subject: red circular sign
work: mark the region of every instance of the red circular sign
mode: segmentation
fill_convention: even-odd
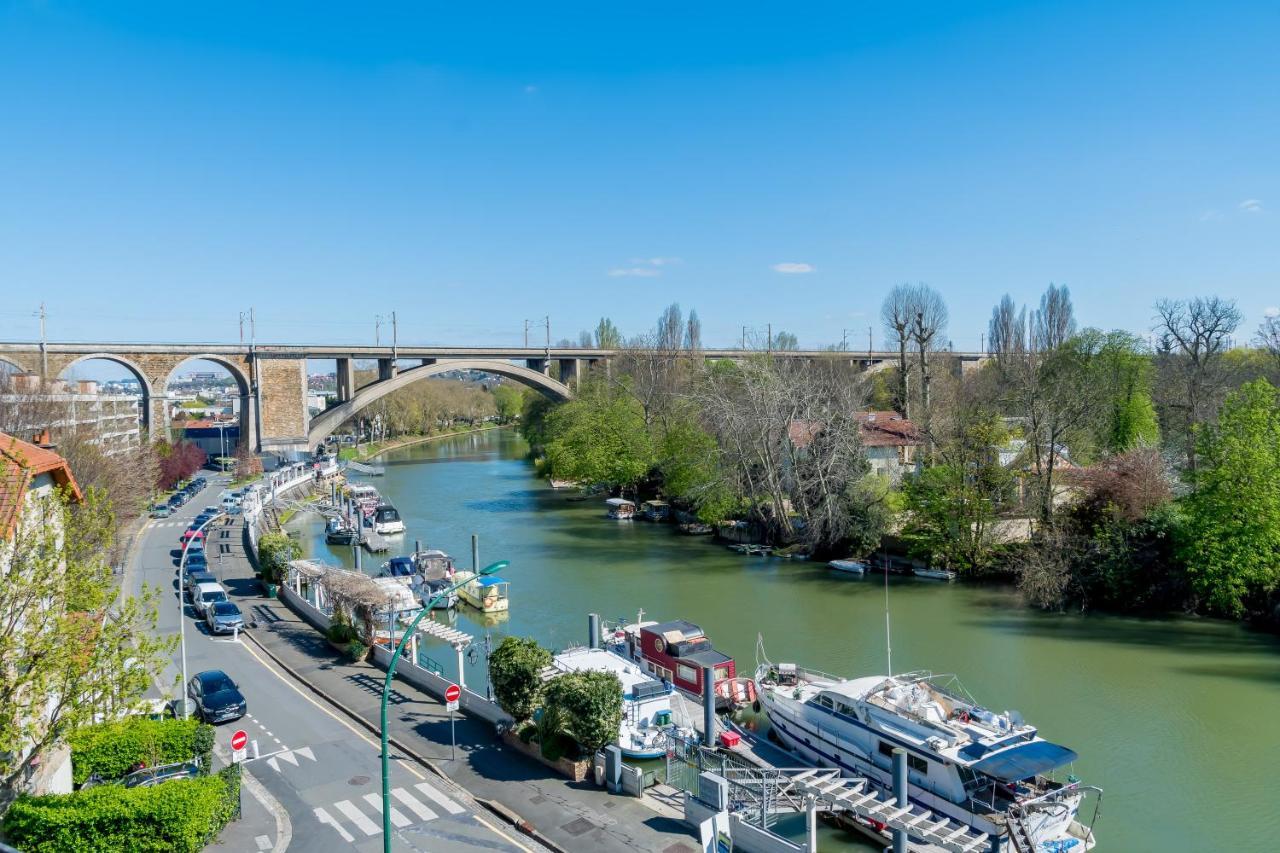
[[[452,684],[446,688],[444,695],[447,702],[454,702],[459,700],[461,695],[461,691],[458,685]]]
[[[240,750],[245,748],[247,744],[247,733],[243,730],[238,730],[232,734],[230,743],[233,750]]]

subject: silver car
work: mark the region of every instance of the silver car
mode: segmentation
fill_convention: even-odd
[[[205,610],[205,621],[211,633],[216,634],[233,633],[236,629],[243,630],[244,622],[241,612],[237,605],[229,601],[219,601],[208,605]]]
[[[221,602],[227,602],[228,598],[225,591],[221,585],[216,583],[201,583],[195,589],[192,595],[192,604],[196,611],[203,617],[211,605]]]

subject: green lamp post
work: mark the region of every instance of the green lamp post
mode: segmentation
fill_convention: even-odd
[[[470,582],[474,578],[468,578],[441,591],[428,601],[404,633],[395,648],[389,663],[382,691],[380,711],[382,786],[381,793],[384,843],[384,853],[391,853],[391,838],[390,771],[387,723],[387,707],[392,682],[398,661],[408,640],[416,631],[418,624],[434,607],[438,602]],[[487,566],[475,577],[491,575],[509,566],[509,561],[498,561]]]

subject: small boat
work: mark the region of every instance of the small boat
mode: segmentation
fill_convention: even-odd
[[[373,519],[373,529],[377,533],[386,535],[402,533],[406,530],[404,523],[397,509],[392,504],[382,503],[375,508]]]
[[[543,671],[544,679],[549,680],[563,673],[582,671],[612,672],[622,684],[622,713],[617,742],[623,755],[635,759],[659,758],[665,755],[673,722],[672,697],[673,689],[671,683],[664,683],[645,673],[636,664],[606,650],[579,647],[564,651],[554,657],[552,666]]]
[[[642,610],[635,623],[611,628],[604,634],[604,646],[609,651],[639,665],[644,673],[673,685],[684,694],[699,699],[702,694],[703,667],[712,667],[714,684],[713,689],[719,698],[718,705],[724,707],[731,703],[729,698],[738,692],[736,688],[720,690],[721,683],[735,680],[737,676],[734,659],[715,649],[698,625],[681,619],[665,622],[644,621]]]
[[[459,589],[459,596],[463,602],[485,613],[503,612],[509,609],[509,582],[497,576],[478,576],[468,571],[460,571],[456,573],[454,582],[466,580],[466,584]]]
[[[609,518],[615,520],[632,520],[636,513],[636,506],[634,502],[623,498],[618,497],[606,499],[606,504],[609,508],[608,513]]]
[[[712,525],[699,522],[682,523],[678,528],[681,533],[688,535],[709,535],[715,531]]]
[[[728,546],[729,549],[738,553],[760,556],[769,556],[773,550],[772,546],[757,544],[740,543]]]
[[[551,488],[557,490],[573,488],[579,487],[581,484],[576,481],[552,478],[549,481]]]
[[[867,570],[866,564],[861,561],[847,558],[829,561],[828,566],[839,571],[857,575],[864,575]]]
[[[326,544],[337,545],[349,545],[356,544],[359,539],[359,531],[342,518],[330,518],[326,524],[325,537]]]
[[[659,500],[650,500],[644,502],[641,506],[641,515],[647,520],[655,522],[661,522],[670,519],[671,507],[667,502]]]
[[[452,585],[453,581],[451,576],[433,577],[422,570],[416,559],[416,557],[393,557],[383,565],[377,580],[392,579],[411,590],[424,604]],[[456,607],[459,599],[457,592],[451,592],[433,605],[433,610],[448,610]]]
[[[950,570],[931,568],[913,568],[912,573],[914,576],[926,579],[949,581],[955,580],[956,576],[956,572]]]

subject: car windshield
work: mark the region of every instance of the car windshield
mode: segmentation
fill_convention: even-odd
[[[211,603],[223,602],[227,600],[225,593],[220,590],[204,592],[202,598],[203,601]]]
[[[218,602],[213,605],[213,611],[215,615],[222,616],[239,616],[240,612],[238,608],[234,603],[228,602]]]
[[[226,690],[236,689],[230,678],[223,673],[219,672],[212,674],[203,676],[201,680],[205,694],[211,694]]]

